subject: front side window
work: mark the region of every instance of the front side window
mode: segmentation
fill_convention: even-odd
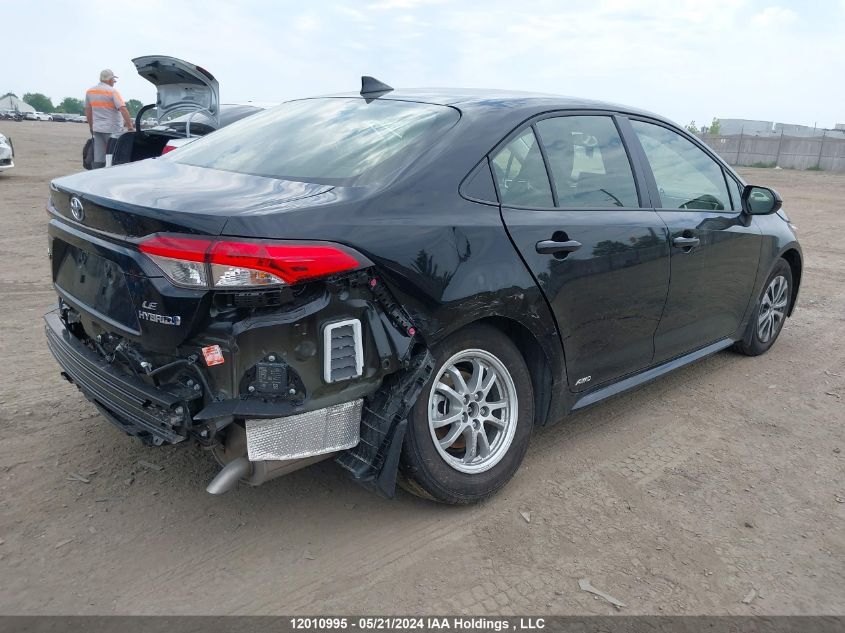
[[[553,207],[553,198],[542,154],[533,131],[529,128],[494,155],[491,162],[496,179],[502,205],[508,205],[535,207]]]
[[[638,207],[639,203],[634,178],[626,152],[613,120],[608,116],[566,116],[544,119],[538,122],[536,126],[546,152],[558,199],[558,205],[565,208]]]
[[[693,143],[679,134],[662,126],[640,121],[630,121],[641,143],[655,178],[663,208],[672,209],[726,210],[732,208],[722,169],[719,164]]]
[[[166,155],[164,159],[196,166],[274,178],[344,185],[376,182],[414,159],[440,135],[458,122],[458,111],[445,106],[379,99],[369,102],[356,98],[324,98],[294,101],[242,119]]]

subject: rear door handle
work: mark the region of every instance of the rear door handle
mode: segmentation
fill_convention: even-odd
[[[576,251],[581,248],[582,244],[574,240],[563,241],[547,240],[537,242],[536,247],[536,251],[541,254],[546,254],[569,253]]]
[[[680,248],[690,249],[699,246],[700,242],[700,239],[696,237],[675,237],[672,241],[673,246]]]

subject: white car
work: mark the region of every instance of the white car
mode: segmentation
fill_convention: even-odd
[[[6,137],[2,134],[0,134],[0,173],[1,173],[14,167],[13,157],[14,159],[14,149],[11,140]]]
[[[24,116],[25,120],[40,121],[52,121],[52,117],[49,115],[42,112],[36,112],[27,112]]]

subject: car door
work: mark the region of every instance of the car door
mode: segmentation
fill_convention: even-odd
[[[577,392],[642,369],[653,361],[653,339],[664,305],[669,282],[669,247],[666,227],[652,207],[644,181],[633,167],[613,116],[603,112],[547,115],[509,136],[490,157],[505,226],[553,310],[563,342],[570,388]]]
[[[750,300],[756,276],[762,240],[760,231],[749,215],[742,212],[740,203],[729,196],[725,170],[708,152],[680,132],[658,122],[646,120],[631,120],[631,125],[641,146],[650,169],[649,179],[657,212],[669,228],[671,244],[671,279],[665,310],[655,337],[655,362],[670,359],[725,338],[736,336]],[[731,189],[738,190],[735,181]]]

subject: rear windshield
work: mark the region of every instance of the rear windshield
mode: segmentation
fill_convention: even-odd
[[[445,106],[377,99],[369,103],[359,98],[324,98],[293,101],[239,121],[168,154],[165,159],[196,166],[275,178],[344,185],[376,182],[416,157],[441,134],[458,122],[458,111]]]

